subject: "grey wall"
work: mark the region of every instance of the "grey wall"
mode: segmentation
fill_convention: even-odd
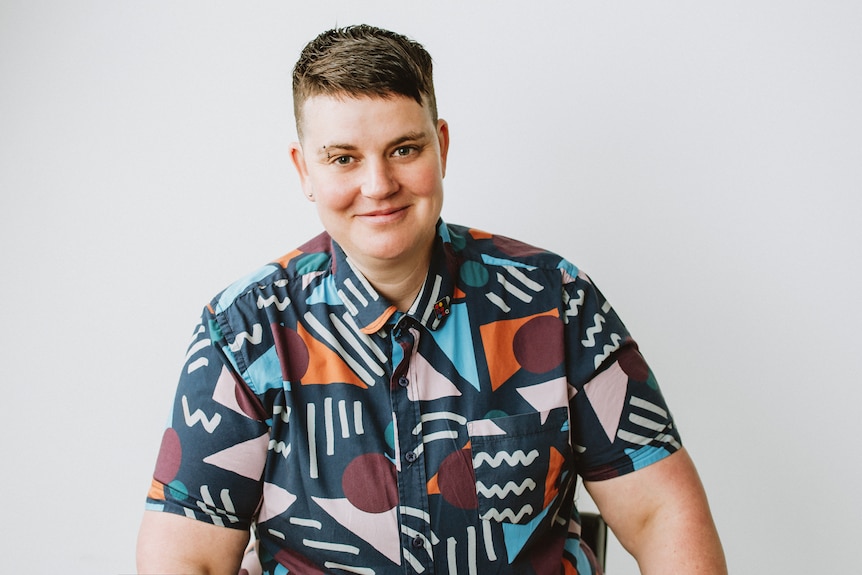
[[[563,253],[591,274],[633,331],[660,381],[707,487],[733,574],[858,572],[862,521],[859,362],[862,135],[862,3],[775,1],[568,3],[412,2],[172,2],[0,0],[0,288],[4,529],[0,552],[7,572],[128,573],[134,571],[134,539],[169,403],[198,311],[224,284],[300,243],[319,229],[312,206],[303,200],[286,151],[293,136],[289,73],[302,44],[327,27],[362,22],[390,27],[423,41],[436,59],[439,112],[450,121],[452,137],[444,218],[520,238]],[[612,575],[637,573],[634,562],[614,543],[609,558]]]

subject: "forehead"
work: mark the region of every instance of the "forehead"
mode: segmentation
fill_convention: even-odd
[[[333,139],[347,141],[355,139],[384,138],[401,135],[401,133],[434,130],[432,116],[427,104],[421,105],[409,96],[393,95],[388,97],[372,96],[354,96],[346,95],[319,95],[306,99],[302,106],[300,121],[300,128],[303,140],[327,141]]]

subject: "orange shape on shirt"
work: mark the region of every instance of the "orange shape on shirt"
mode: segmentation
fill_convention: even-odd
[[[551,446],[550,451],[550,457],[548,474],[546,478],[543,508],[547,508],[557,495],[559,490],[556,484],[556,478],[558,478],[565,460],[563,455],[555,448]]]
[[[555,309],[542,313],[520,318],[505,320],[500,320],[480,327],[480,332],[488,365],[489,373],[492,389],[496,391],[502,385],[522,367],[516,357],[513,344],[515,336],[521,327],[534,318],[542,316],[554,316],[558,315]]]
[[[297,333],[306,345],[309,352],[308,367],[301,381],[302,385],[318,384],[341,383],[356,385],[364,389],[368,387],[347,364],[340,355],[315,338],[300,323],[297,327]]]

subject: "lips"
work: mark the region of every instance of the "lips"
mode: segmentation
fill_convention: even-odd
[[[386,223],[397,220],[406,213],[407,207],[399,207],[397,208],[392,208],[380,209],[360,214],[356,216],[365,221],[376,223]]]

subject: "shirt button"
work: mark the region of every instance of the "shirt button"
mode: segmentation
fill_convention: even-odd
[[[406,453],[405,453],[404,457],[405,459],[408,463],[412,463],[416,461],[418,456],[417,455],[414,451],[410,451]]]
[[[402,387],[407,387],[410,383],[408,378],[404,376],[400,376],[398,380],[398,384]]]
[[[424,547],[424,542],[422,538],[423,537],[417,536],[412,539],[411,543],[412,547],[418,549]]]

